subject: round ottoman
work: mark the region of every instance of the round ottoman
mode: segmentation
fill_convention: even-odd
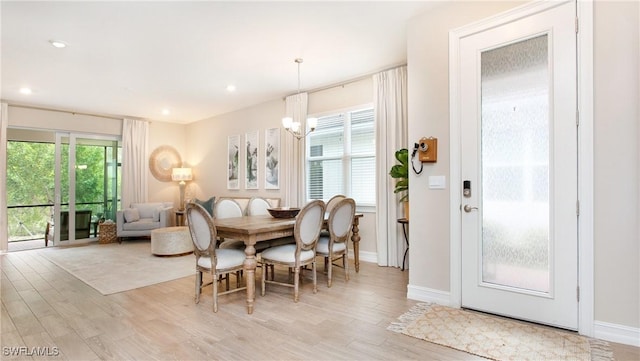
[[[158,256],[179,255],[189,254],[189,253],[193,252],[193,245],[188,227],[184,226],[179,227],[169,227],[152,230],[151,235],[151,253]]]

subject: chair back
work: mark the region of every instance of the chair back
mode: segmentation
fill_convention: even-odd
[[[335,204],[335,205],[329,214],[328,223],[330,235],[334,240],[334,242],[342,242],[346,241],[350,231],[351,231],[353,221],[355,214],[355,201],[351,198],[344,198]]]
[[[194,251],[196,258],[205,257],[212,257],[212,262],[215,257],[216,231],[215,226],[207,210],[200,205],[193,203],[188,203],[186,211],[187,215],[189,229],[194,246]]]
[[[304,250],[314,249],[318,240],[321,228],[324,220],[325,206],[324,202],[320,200],[314,200],[305,205],[297,216],[294,231],[294,236],[296,240],[297,252]]]
[[[247,208],[247,214],[251,216],[258,215],[269,215],[268,209],[271,208],[271,204],[265,199],[260,197],[252,197],[249,201]]]
[[[242,217],[243,213],[242,209],[238,202],[232,199],[228,198],[222,198],[215,204],[214,211],[214,218],[220,219],[238,217]]]
[[[328,213],[342,200],[346,198],[346,196],[345,195],[337,194],[339,195],[335,195],[331,198],[330,198],[326,204],[326,207],[325,212]]]

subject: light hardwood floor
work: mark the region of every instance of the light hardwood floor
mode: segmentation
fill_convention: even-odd
[[[199,305],[193,304],[194,276],[108,296],[103,295],[33,251],[23,251],[0,255],[2,272],[1,287],[2,310],[0,314],[2,359],[91,360],[380,360],[476,360],[482,358],[385,330],[389,324],[417,302],[406,299],[407,272],[363,262],[359,273],[354,273],[352,264],[349,283],[345,283],[343,270],[335,269],[332,289],[326,288],[326,275],[318,271],[318,293],[313,295],[309,279],[302,284],[300,302],[294,304],[291,289],[272,285],[264,297],[260,296],[258,283],[255,311],[251,316],[246,313],[244,292],[220,296],[218,313],[213,314],[210,288],[206,289]],[[616,360],[640,360],[640,348],[613,344]],[[23,352],[17,356],[6,355],[19,347],[40,348],[58,356],[32,357]]]

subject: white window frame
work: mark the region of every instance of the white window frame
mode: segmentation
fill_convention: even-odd
[[[344,134],[343,152],[342,157],[330,156],[315,157],[313,160],[331,160],[342,159],[343,183],[344,194],[349,197],[352,195],[351,182],[351,159],[376,157],[375,147],[372,154],[353,156],[351,150],[351,128],[350,113],[370,109],[374,110],[374,103],[367,103],[359,105],[312,114],[307,115],[310,118],[318,118],[341,114],[345,115],[343,124]],[[305,141],[305,196],[306,202],[310,201],[309,196],[308,181],[308,168],[310,153],[310,142]],[[364,204],[356,202],[356,211],[366,213],[375,212],[376,206],[375,201],[372,205],[368,203]],[[374,142],[375,140],[375,117],[374,119]],[[374,171],[377,173],[377,169]]]

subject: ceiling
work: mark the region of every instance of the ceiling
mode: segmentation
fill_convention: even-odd
[[[304,58],[300,70],[302,91],[333,85],[395,66],[406,63],[406,25],[408,19],[438,4],[430,1],[280,2],[210,1],[190,2],[182,1],[36,2],[3,0],[0,4],[1,18],[1,99],[12,103],[101,114],[108,114],[180,123],[189,123],[296,93],[298,85],[296,58]],[[68,47],[59,50],[50,44],[51,40],[63,41]],[[20,93],[24,86],[33,90],[27,95]],[[226,91],[229,84],[235,85],[235,92]]]

